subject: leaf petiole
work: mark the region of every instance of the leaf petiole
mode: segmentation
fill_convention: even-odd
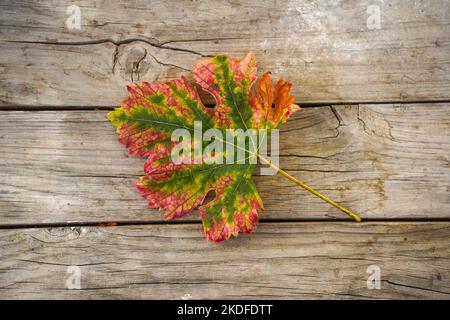
[[[263,163],[268,165],[287,178],[303,188],[318,197],[322,199],[333,206],[342,211],[351,217],[357,222],[361,222],[361,218],[356,214],[323,195],[319,192],[310,187],[301,181],[290,175],[286,172],[280,168],[276,166],[271,162],[260,155],[258,155],[259,158]]]

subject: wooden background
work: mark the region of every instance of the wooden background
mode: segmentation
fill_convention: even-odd
[[[351,0],[331,1],[171,1],[76,1],[81,10],[81,30],[71,30],[66,27],[68,0],[23,1],[13,0],[0,2],[0,298],[198,298],[331,298],[335,299],[450,298],[450,1]],[[205,241],[197,213],[172,223],[163,220],[161,211],[147,209],[145,202],[132,187],[142,172],[144,160],[128,157],[105,116],[125,95],[125,85],[133,81],[161,81],[188,74],[192,63],[200,58],[221,53],[242,56],[251,49],[256,54],[259,72],[270,71],[293,82],[295,99],[304,108],[282,128],[280,167],[364,217],[365,223],[352,223],[340,212],[280,176],[254,177],[266,207],[255,234],[216,244]],[[381,290],[367,288],[368,267],[376,264],[381,270]],[[367,25],[369,5],[380,7],[381,29],[370,29]],[[81,288],[68,289],[69,266],[79,266],[81,273]],[[201,95],[208,104],[212,102],[209,96]]]

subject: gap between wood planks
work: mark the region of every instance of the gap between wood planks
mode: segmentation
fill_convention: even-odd
[[[0,105],[0,111],[75,111],[84,110],[88,111],[97,110],[113,110],[119,106],[119,102],[117,105],[91,106],[81,106],[77,105],[71,106],[65,106],[33,105]],[[343,102],[341,101],[337,102],[310,102],[304,103],[300,102],[296,102],[301,108],[308,108],[329,107],[343,105],[352,106],[364,104],[369,104],[367,105],[376,104],[422,104],[445,103],[450,103],[450,99],[440,99],[435,100],[412,100],[404,101],[406,100],[378,101],[371,101]],[[205,104],[206,107],[213,107],[215,105]]]
[[[112,221],[84,222],[50,223],[28,224],[8,224],[0,225],[0,230],[17,229],[23,229],[71,227],[105,227],[151,225],[194,225],[201,224],[201,221],[197,220],[171,220],[169,221]],[[319,219],[298,219],[294,218],[290,219],[268,219],[259,219],[259,224],[272,224],[295,223],[306,223],[310,224],[325,223],[341,223],[345,222],[349,223],[357,223],[347,218]],[[362,223],[402,223],[421,222],[446,223],[450,222],[450,218],[440,217],[436,218],[397,218],[393,219],[379,218],[365,218]]]

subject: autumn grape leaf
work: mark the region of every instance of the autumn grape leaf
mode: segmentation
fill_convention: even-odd
[[[203,105],[196,89],[183,77],[165,82],[131,84],[128,88],[129,96],[122,102],[120,107],[109,113],[108,118],[117,129],[119,141],[125,145],[131,155],[147,158],[144,167],[145,174],[136,185],[136,189],[148,200],[148,207],[164,210],[166,220],[183,216],[198,208],[201,217],[206,238],[216,242],[229,239],[231,235],[237,236],[240,231],[248,233],[253,231],[258,221],[258,210],[263,210],[263,204],[251,177],[257,165],[249,161],[208,161],[207,153],[195,152],[207,148],[208,142],[195,139],[196,132],[204,135],[209,129],[214,129],[225,137],[229,130],[266,130],[267,135],[287,120],[292,114],[300,109],[294,102],[294,98],[290,94],[291,84],[281,79],[273,86],[269,73],[264,74],[257,82],[254,53],[248,53],[243,59],[222,55],[198,61],[193,66],[192,75],[199,86],[214,97],[216,103],[214,108],[208,108]],[[209,153],[216,158],[225,158],[232,155],[232,159],[241,151],[244,160],[257,157],[264,164],[271,166],[296,183],[339,208],[344,209],[275,166],[259,154],[259,145],[251,136],[242,148],[235,140],[220,140],[218,135],[213,138],[228,144],[225,149]],[[195,138],[189,144],[188,161],[173,161],[173,150],[180,147],[181,141],[173,141],[172,133],[176,130],[185,130]],[[205,203],[205,197],[209,194],[213,194],[213,199]],[[256,85],[252,93],[252,86],[256,81]]]

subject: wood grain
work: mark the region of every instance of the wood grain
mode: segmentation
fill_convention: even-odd
[[[297,114],[283,126],[280,135],[280,164],[286,171],[366,218],[373,219],[450,218],[450,104],[442,104],[362,105],[307,108]],[[162,212],[146,209],[146,202],[134,189],[134,185],[143,171],[144,160],[127,156],[124,146],[119,143],[113,128],[105,118],[107,111],[2,111],[0,119],[0,225],[117,221],[121,222],[144,221],[162,221]],[[254,176],[266,209],[261,215],[262,219],[346,219],[344,214],[282,177],[278,176]],[[197,212],[185,219],[196,222]]]
[[[25,105],[29,107],[52,106],[114,106],[124,95],[125,85],[132,81],[160,81],[177,77],[188,72],[192,63],[202,56],[223,53],[241,56],[250,50],[256,52],[259,71],[272,71],[275,76],[282,76],[294,83],[294,97],[301,103],[441,101],[450,99],[450,1],[393,0],[388,2],[367,0],[313,1],[215,1],[213,6],[209,1],[167,0],[152,1],[138,0],[129,2],[104,0],[94,2],[86,0],[76,1],[81,9],[81,30],[71,30],[66,27],[67,9],[74,2],[50,0],[31,2],[15,0],[0,4],[0,89],[0,101],[3,106]],[[367,25],[369,4],[380,7],[381,21],[380,29],[369,29]],[[211,97],[203,95],[204,101],[211,103]]]
[[[0,298],[44,298],[57,299],[116,298],[197,299],[232,298],[236,299],[263,298],[394,299],[450,299],[450,224],[446,222],[427,223],[262,223],[254,234],[219,244],[207,242],[204,238],[200,224],[170,225],[157,225],[97,228],[93,227],[67,228],[0,230],[0,244],[2,251],[0,258]],[[381,272],[381,289],[367,289],[367,267],[377,265]],[[67,289],[66,282],[71,274],[67,272],[69,266],[79,266],[81,273],[80,289]]]
[[[450,299],[450,2],[418,0],[258,1],[155,0],[41,1],[10,0],[0,2],[0,110],[0,128],[0,299],[63,299],[124,298],[175,299],[266,299]],[[360,224],[328,220],[347,219],[344,214],[280,176],[253,176],[266,208],[255,232],[217,245],[206,241],[196,212],[173,223],[165,223],[161,211],[146,209],[146,204],[133,187],[143,170],[144,159],[129,158],[106,117],[108,110],[126,96],[125,85],[139,81],[162,81],[189,74],[193,61],[220,53],[242,56],[250,50],[256,53],[259,73],[271,70],[275,77],[282,76],[293,83],[294,98],[301,104],[328,106],[304,109],[281,128],[280,167],[360,215],[367,221]],[[66,25],[67,7],[74,4],[81,8],[81,30],[70,30]],[[369,265],[381,268],[381,289],[369,290],[367,284]],[[370,29],[367,24],[369,6],[379,6],[381,15],[380,29]],[[67,286],[69,266],[81,270],[81,288],[70,290]],[[204,103],[213,104],[211,96],[201,93]]]

